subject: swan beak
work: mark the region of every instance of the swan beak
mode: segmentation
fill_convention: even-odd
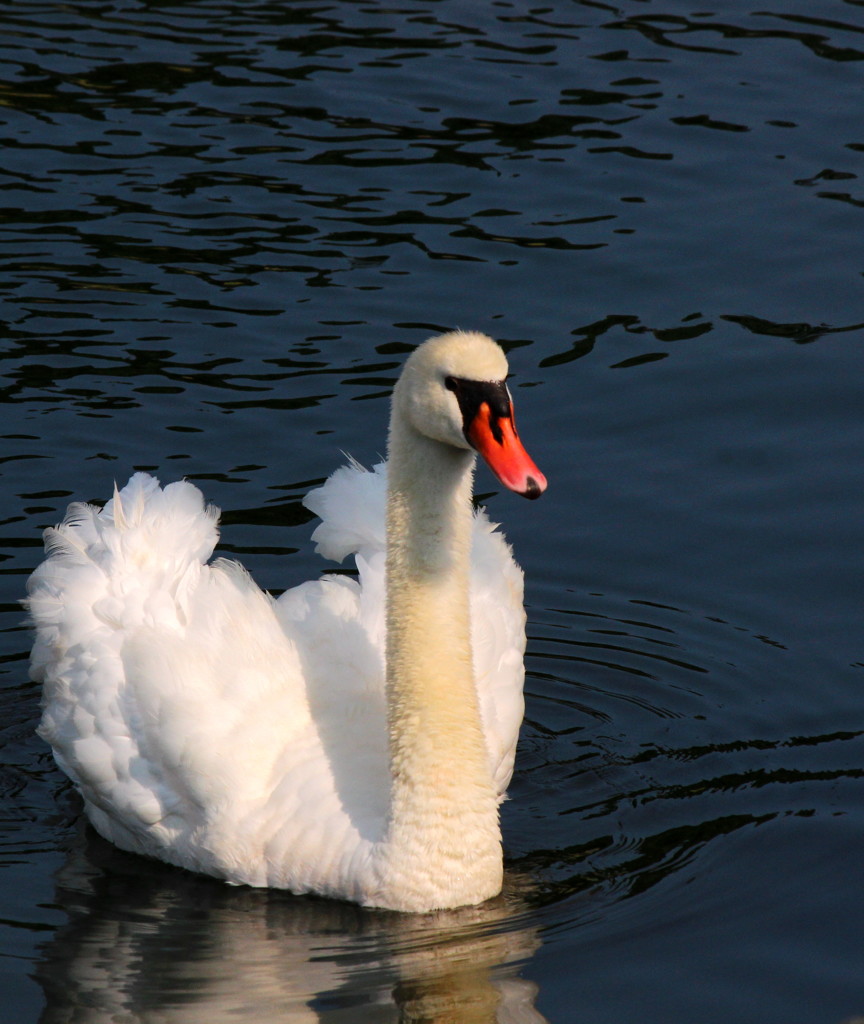
[[[506,414],[495,414],[487,401],[483,401],[479,405],[471,422],[466,426],[465,435],[470,444],[481,454],[502,484],[509,489],[530,499],[537,499],[547,487],[547,480],[526,451],[517,434],[511,406]]]

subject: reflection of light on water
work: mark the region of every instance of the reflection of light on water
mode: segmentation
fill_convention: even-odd
[[[89,833],[75,847],[59,875],[57,899],[70,918],[46,947],[37,972],[48,1002],[44,1022],[75,1020],[84,1024],[188,1024],[248,1021],[395,1021],[400,1020],[543,1024],[544,1019],[533,1007],[537,987],[519,976],[519,968],[540,945],[534,927],[527,924],[518,895],[512,892],[479,907],[420,916],[368,911],[346,903],[295,897],[279,892],[229,887],[118,852]]]

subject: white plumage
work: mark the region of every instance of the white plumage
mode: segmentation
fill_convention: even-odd
[[[478,901],[498,891],[501,874],[446,839],[448,827],[480,851],[492,829],[500,845],[496,812],[478,808],[476,821],[438,824],[452,816],[412,780],[421,769],[398,760],[399,708],[410,708],[411,744],[429,748],[416,764],[437,767],[452,760],[455,777],[467,776],[469,791],[450,800],[484,803],[470,793],[473,754],[449,723],[463,713],[458,668],[447,668],[451,639],[437,629],[419,630],[417,660],[441,664],[442,686],[454,675],[454,707],[419,701],[386,674],[388,628],[397,586],[387,574],[387,467],[366,471],[354,464],[339,469],[304,501],[322,519],[313,536],[321,555],[339,561],[353,554],[359,577],[330,576],[289,589],[277,601],[261,591],[237,563],[209,559],[217,540],[217,512],[188,481],[161,487],[155,479],[139,472],[103,509],[73,504],[61,526],[46,532],[47,558],[31,577],[28,606],[37,628],[32,674],[44,683],[44,712],[40,732],[84,798],[87,816],[102,835],[124,848],[235,882],[340,897],[371,905],[418,911]],[[507,545],[482,511],[473,515],[463,494],[470,535],[470,683],[475,689],[486,756],[476,775],[488,779],[496,806],[510,781],[521,714],[525,635],[521,574]],[[437,376],[468,375],[479,345],[481,372],[493,343],[482,336],[457,334],[435,339]],[[452,488],[470,487],[473,454],[455,433],[443,463],[458,462]],[[420,550],[449,542],[434,525]],[[461,410],[450,389],[433,399]],[[425,837],[418,848],[399,838],[408,831]],[[403,606],[422,584],[407,580]],[[422,460],[422,477],[430,476],[428,452]],[[391,459],[398,429],[391,420]],[[445,449],[440,439],[419,442]],[[436,599],[421,596],[419,609]]]

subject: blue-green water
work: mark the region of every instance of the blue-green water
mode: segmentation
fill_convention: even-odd
[[[860,0],[697,6],[673,0],[523,4],[512,2],[44,2],[30,0],[0,13],[0,301],[2,305],[2,676],[0,680],[0,1018],[13,1022],[386,1021],[409,1020],[838,1024],[864,1012],[864,666],[861,483],[864,460],[864,5]],[[28,636],[17,601],[40,554],[40,534],[75,499],[101,500],[136,467],[194,479],[224,511],[222,552],[241,558],[264,587],[279,591],[321,571],[300,497],[350,454],[369,463],[384,450],[388,392],[406,352],[430,334],[456,325],[488,331],[509,349],[521,434],[551,483],[541,503],[524,504],[481,471],[477,487],[526,568],[529,632],[526,726],[503,820],[509,877],[505,899],[431,921],[222,886],[115,852],[82,826],[74,796],[34,732],[40,694],[27,680]]]

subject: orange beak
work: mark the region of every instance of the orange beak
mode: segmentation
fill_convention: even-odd
[[[482,401],[465,431],[465,436],[471,444],[484,458],[501,483],[509,489],[530,499],[537,499],[546,488],[547,482],[519,440],[511,410],[509,415],[494,416],[488,402]]]

